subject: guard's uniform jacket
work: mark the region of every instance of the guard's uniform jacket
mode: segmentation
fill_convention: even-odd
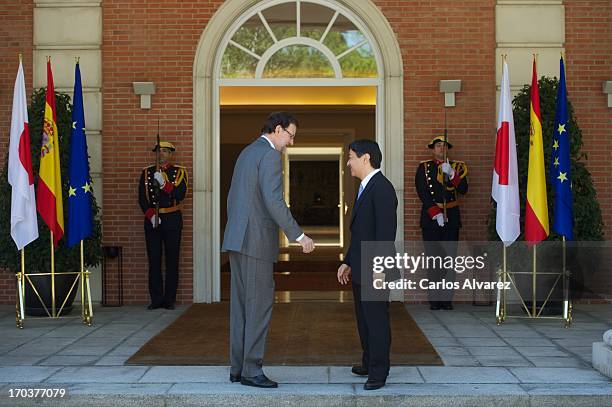
[[[420,162],[415,178],[415,183],[418,195],[422,202],[420,226],[423,229],[441,229],[436,220],[432,219],[437,213],[443,213],[444,199],[446,197],[446,211],[448,220],[445,227],[449,229],[459,229],[461,225],[458,194],[466,194],[468,189],[467,174],[468,171],[466,163],[459,161],[449,161],[456,174],[452,180],[448,179],[444,180],[444,175],[442,171],[442,162],[437,160],[432,159]]]
[[[467,177],[467,167],[465,163],[460,161],[449,161],[456,174],[449,180],[442,171],[442,161],[432,159],[420,162],[415,178],[415,183],[418,194],[422,202],[420,226],[421,226],[425,252],[426,256],[439,256],[443,258],[447,256],[455,257],[457,252],[459,229],[461,225],[458,194],[465,194],[468,188]],[[452,309],[451,303],[453,298],[454,290],[448,289],[428,290],[428,299],[434,310],[447,306]],[[434,266],[427,269],[427,277],[430,282],[440,282],[444,280],[453,284],[456,275],[454,269]],[[442,228],[436,220],[432,218],[436,215],[444,212],[444,199],[446,199],[446,209],[447,221]]]
[[[185,167],[170,164],[166,164],[159,168],[166,181],[164,188],[157,188],[157,182],[154,177],[156,170],[155,165],[144,168],[139,181],[139,202],[141,209],[145,216],[144,223],[147,252],[149,260],[149,288],[152,305],[174,304],[178,285],[178,269],[181,235],[183,223],[180,208],[180,204],[185,197],[188,187],[188,179]],[[153,227],[151,219],[155,212],[155,206],[159,200],[159,208],[160,222],[157,228]],[[164,249],[166,269],[165,290],[161,271],[162,245]]]
[[[163,225],[165,219],[171,220],[177,217],[168,217],[167,214],[178,212],[180,213],[180,203],[185,197],[188,186],[188,182],[187,173],[185,167],[176,165],[168,165],[159,167],[166,181],[164,188],[159,190],[159,207],[160,216]],[[155,207],[157,200],[156,188],[157,184],[154,178],[155,168],[155,164],[143,169],[140,180],[139,187],[139,202],[142,210],[146,218],[149,219],[155,214]]]

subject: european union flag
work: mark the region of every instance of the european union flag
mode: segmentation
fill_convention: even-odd
[[[93,192],[91,180],[89,173],[89,166],[86,137],[80,68],[77,61],[75,69],[75,80],[73,100],[71,140],[69,171],[69,193],[68,199],[69,207],[68,226],[67,230],[68,234],[67,245],[70,247],[93,234],[92,194]]]
[[[553,227],[554,231],[570,240],[573,240],[573,199],[571,186],[570,163],[570,149],[566,86],[563,57],[560,60],[560,77],[558,88],[555,122],[551,160],[550,173],[550,177],[555,193],[555,197]]]

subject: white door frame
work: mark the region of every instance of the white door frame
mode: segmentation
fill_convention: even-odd
[[[228,41],[226,37],[234,23],[259,4],[272,2],[274,0],[226,0],[208,23],[200,39],[196,52],[193,69],[193,184],[193,302],[207,302],[220,301],[220,206],[220,125],[219,84],[218,70],[222,49]],[[379,57],[380,79],[374,79],[378,84],[376,111],[376,139],[383,153],[382,169],[395,187],[398,198],[398,229],[397,238],[403,240],[404,174],[403,68],[399,45],[387,20],[378,8],[369,0],[329,0],[317,2],[339,8],[359,22],[359,28],[369,37],[372,48]],[[268,85],[287,86],[296,86],[295,80],[260,80],[254,86]],[[322,86],[328,85],[338,86],[338,79],[314,79],[301,82],[306,86],[313,85]],[[345,80],[346,85],[364,84],[362,79],[355,81]],[[231,86],[230,81],[225,80],[223,86]],[[241,86],[249,85],[240,81]]]

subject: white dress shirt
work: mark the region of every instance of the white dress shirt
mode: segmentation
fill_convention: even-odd
[[[360,184],[363,188],[364,192],[368,183],[373,176],[377,173],[381,171],[380,169],[375,169],[369,173],[361,182]]]
[[[276,149],[275,145],[272,142],[268,137],[263,134],[260,136],[265,139],[270,145],[273,149]]]

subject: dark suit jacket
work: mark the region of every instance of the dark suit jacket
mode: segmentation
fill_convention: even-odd
[[[394,187],[391,183],[380,171],[371,178],[361,196],[355,203],[352,212],[351,229],[351,242],[343,263],[351,267],[353,284],[371,283],[372,277],[371,260],[367,260],[370,266],[363,280],[361,267],[362,263],[362,242],[376,241],[389,243],[385,246],[384,255],[395,256],[394,244],[397,228],[397,207],[398,203]],[[386,281],[391,281],[398,278],[396,272],[387,274]],[[383,253],[376,253],[376,255],[383,255]]]

